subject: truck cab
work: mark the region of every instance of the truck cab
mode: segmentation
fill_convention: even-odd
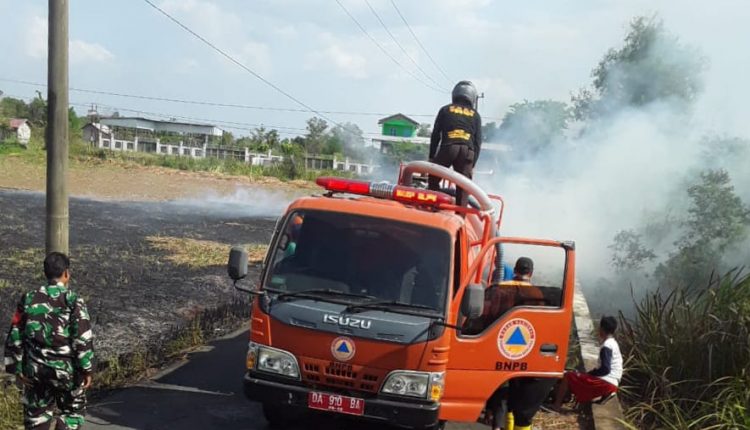
[[[572,313],[575,261],[574,243],[500,236],[502,205],[465,178],[432,163],[416,162],[406,166],[396,185],[335,178],[318,178],[326,194],[297,199],[278,220],[263,266],[259,284],[249,291],[253,296],[244,385],[247,398],[263,403],[264,415],[272,426],[282,426],[301,411],[312,410],[352,416],[409,428],[441,428],[446,421],[476,422],[503,395],[507,383],[515,378],[560,378],[564,370]],[[541,273],[543,282],[521,288],[507,281],[503,260],[522,255],[536,255],[537,265],[555,266]],[[468,207],[458,207],[449,193],[425,190],[412,185],[414,174],[437,174],[447,182],[468,191],[472,198]],[[235,282],[247,274],[247,256],[241,248],[232,249],[228,270]]]

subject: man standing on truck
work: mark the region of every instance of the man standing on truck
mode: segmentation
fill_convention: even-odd
[[[474,85],[469,81],[460,81],[454,88],[452,92],[452,103],[442,107],[437,114],[432,133],[429,151],[429,161],[447,167],[453,166],[454,170],[471,179],[474,167],[478,159],[481,147],[482,138],[481,133],[481,118],[476,109],[478,94]],[[456,194],[456,203],[460,206],[466,206],[469,196],[457,187]],[[439,191],[440,178],[430,175],[428,187],[432,190]]]

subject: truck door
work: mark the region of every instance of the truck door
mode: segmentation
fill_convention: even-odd
[[[573,295],[575,283],[575,252],[573,243],[512,238],[495,238],[485,246],[462,278],[461,284],[452,305],[451,314],[456,316],[457,329],[451,331],[450,358],[447,366],[445,393],[442,400],[440,418],[444,420],[475,421],[494,392],[512,377],[561,377],[565,369],[572,318]],[[533,263],[533,270],[529,280],[519,275],[514,280],[486,286],[484,313],[479,319],[467,320],[460,315],[460,304],[467,286],[477,270],[484,270],[479,262],[486,253],[491,253],[497,243],[502,243],[504,259],[513,267],[519,257],[528,257]]]

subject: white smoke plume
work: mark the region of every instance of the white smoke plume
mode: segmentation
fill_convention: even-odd
[[[273,218],[280,217],[294,198],[310,193],[301,191],[292,191],[272,190],[259,187],[238,187],[231,193],[222,193],[214,191],[210,191],[191,197],[179,199],[170,202],[169,205],[175,210],[192,211],[198,214],[226,217],[235,217],[239,218],[250,217]]]
[[[618,231],[660,222],[672,223],[672,235],[680,232],[679,217],[688,206],[687,184],[695,179],[697,172],[707,168],[723,168],[729,172],[736,192],[746,204],[750,203],[750,152],[743,150],[723,155],[718,148],[707,148],[704,142],[707,135],[749,137],[746,126],[738,126],[737,117],[749,113],[747,104],[733,105],[731,110],[721,104],[714,90],[727,84],[725,69],[715,70],[709,67],[701,77],[706,91],[698,91],[694,100],[667,99],[637,107],[621,105],[606,106],[605,115],[587,124],[571,124],[566,136],[541,154],[528,155],[520,148],[500,156],[501,161],[495,165],[487,154],[478,167],[494,170],[495,176],[475,178],[485,189],[504,196],[507,206],[502,231],[504,235],[576,240],[577,246],[578,277],[593,295],[604,297],[609,293],[591,286],[608,285],[600,279],[614,279],[609,246]],[[647,237],[657,255],[656,263],[663,261],[674,247],[674,236],[657,239]],[[681,62],[684,52],[671,52],[656,48],[654,61]],[[747,255],[734,255],[727,264],[748,264]],[[653,76],[642,75],[643,82],[648,82]],[[701,53],[711,59],[711,51]],[[616,73],[608,79],[619,79]],[[723,117],[716,112],[729,113]]]

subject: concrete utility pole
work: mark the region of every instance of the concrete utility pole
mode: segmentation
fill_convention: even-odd
[[[68,67],[69,33],[68,29],[69,7],[69,0],[49,0],[48,21],[48,96],[46,142],[47,156],[46,213],[46,253],[54,251],[69,253],[69,217],[67,180],[68,160]]]

